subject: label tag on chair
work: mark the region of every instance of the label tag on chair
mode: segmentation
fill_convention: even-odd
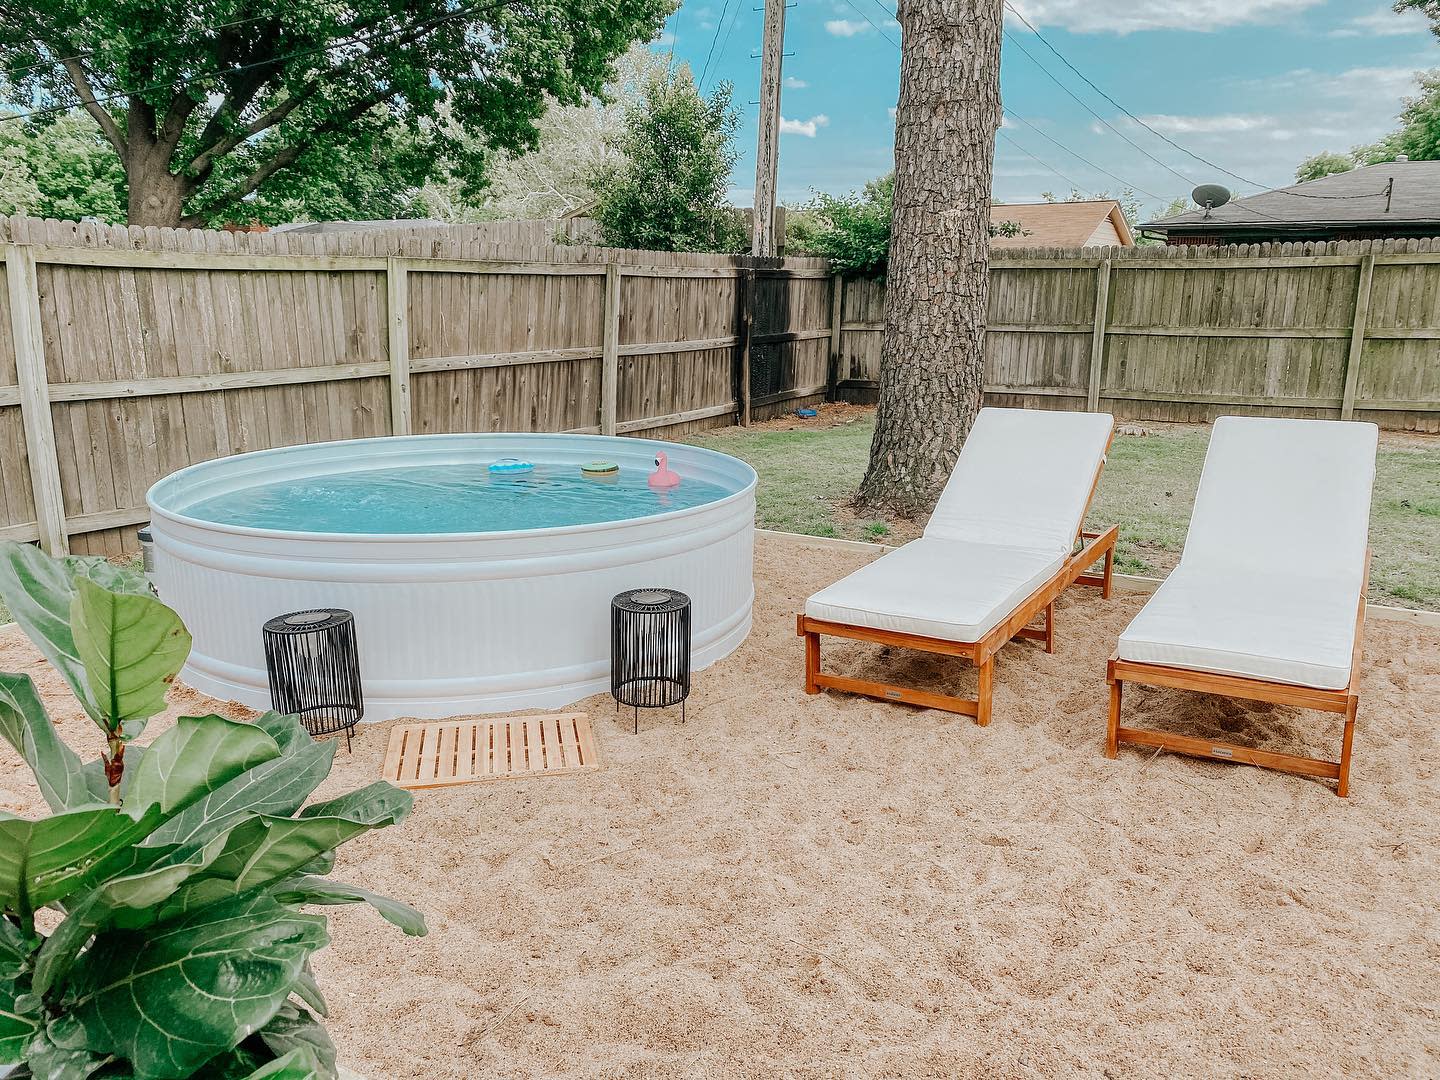
[[[1233,758],[1233,751],[1225,747],[1211,746],[1210,753],[1214,756],[1226,758]]]

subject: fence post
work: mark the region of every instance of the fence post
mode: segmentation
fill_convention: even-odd
[[[390,369],[391,435],[407,435],[411,433],[410,348],[408,312],[408,271],[405,263],[399,258],[389,257],[386,268],[386,284],[388,327],[388,354]]]
[[[737,347],[737,421],[743,428],[751,425],[751,345],[753,318],[754,283],[755,277],[753,269],[740,269],[737,279],[741,310]]]
[[[601,431],[603,435],[613,436],[617,434],[618,370],[619,328],[620,324],[621,276],[619,263],[609,260],[605,266],[603,318],[601,403]]]
[[[1087,394],[1087,409],[1091,412],[1099,412],[1099,401],[1103,378],[1103,370],[1109,309],[1109,298],[1111,259],[1102,259],[1097,269],[1095,304]]]
[[[1371,253],[1363,256],[1360,265],[1349,347],[1345,369],[1341,410],[1341,420],[1349,420],[1353,418],[1359,376],[1368,322],[1368,312],[1372,290],[1375,255]]]
[[[9,308],[24,436],[29,465],[40,546],[51,555],[69,554],[62,492],[49,395],[39,303],[38,276],[32,249],[28,246],[7,245],[5,262]]]
[[[830,329],[829,360],[827,374],[827,401],[837,401],[843,338],[842,329],[844,290],[844,277],[836,273],[831,279],[831,306]]]

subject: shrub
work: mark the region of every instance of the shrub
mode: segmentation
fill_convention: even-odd
[[[0,1063],[19,1064],[13,1076],[52,1080],[157,1080],[200,1076],[209,1080],[302,1080],[335,1077],[335,1051],[320,1021],[327,1009],[309,967],[309,956],[328,942],[327,919],[302,907],[366,902],[408,934],[424,934],[423,917],[403,904],[326,877],[342,842],[401,820],[410,809],[411,795],[384,782],[301,808],[329,772],[336,744],[314,742],[295,718],[268,713],[252,724],[217,716],[183,717],[145,749],[129,744],[165,706],[165,693],[189,654],[190,638],[178,616],[151,594],[143,576],[97,559],[52,559],[30,546],[0,544],[0,598],[104,734],[106,754],[86,764],[58,738],[29,676],[0,673],[0,733],[27,762],[52,813],[35,821],[0,812]],[[36,912],[53,909],[49,934],[37,924]]]

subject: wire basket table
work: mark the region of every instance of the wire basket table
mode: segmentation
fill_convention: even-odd
[[[619,709],[622,705],[634,707],[636,735],[640,708],[662,708],[680,704],[682,724],[685,720],[685,702],[691,687],[691,600],[686,594],[670,588],[639,588],[618,594],[612,601],[612,694]]]
[[[268,620],[263,627],[264,648],[273,708],[279,713],[297,715],[312,738],[344,732],[348,752],[356,724],[365,714],[353,613],[338,609],[317,609],[289,613]]]

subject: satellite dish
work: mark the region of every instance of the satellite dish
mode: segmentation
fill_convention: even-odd
[[[1219,184],[1203,184],[1196,187],[1192,193],[1192,199],[1199,206],[1208,209],[1223,206],[1231,200],[1231,194],[1229,190]]]

